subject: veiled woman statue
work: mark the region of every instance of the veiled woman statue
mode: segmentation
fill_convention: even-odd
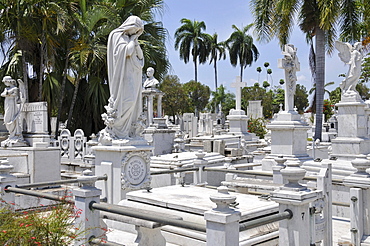
[[[122,25],[111,32],[108,39],[107,51],[108,73],[108,79],[110,91],[110,110],[114,116],[114,121],[104,130],[109,132],[110,136],[114,139],[125,139],[135,137],[135,127],[142,110],[142,98],[141,94],[142,86],[142,69],[144,64],[143,53],[139,45],[138,38],[144,31],[142,20],[136,16],[129,16]]]

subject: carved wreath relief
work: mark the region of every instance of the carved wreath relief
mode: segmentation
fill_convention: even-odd
[[[150,160],[148,155],[144,150],[139,152],[130,152],[126,155],[122,161],[122,168],[121,179],[122,189],[128,189],[126,188],[136,189],[145,188],[149,186],[151,181],[150,172],[149,162]]]

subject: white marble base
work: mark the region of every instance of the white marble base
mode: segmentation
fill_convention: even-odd
[[[97,182],[96,185],[99,189],[102,189],[102,196],[107,198],[109,203],[117,204],[120,201],[125,198],[127,192],[131,190],[146,188],[150,185],[150,168],[149,157],[153,148],[148,145],[124,145],[122,146],[96,146],[91,148],[95,151],[95,175],[100,176],[107,175],[109,180]]]
[[[12,172],[24,174],[29,177],[29,183],[42,182],[61,180],[60,152],[60,148],[50,147],[15,147],[13,148],[1,148],[0,153],[1,157],[7,157],[9,161],[14,167]]]
[[[154,127],[150,127],[146,129],[145,129],[143,134],[145,139],[146,140],[147,140],[150,145],[154,147],[152,154],[155,156],[159,155],[172,153],[172,151],[174,143],[175,134],[176,130],[164,129],[158,129]]]
[[[235,111],[230,111],[230,113],[227,117],[228,122],[229,120],[229,133],[238,136],[243,136],[244,139],[248,141],[248,140],[252,140],[252,134],[248,132],[248,118],[245,114],[245,112],[241,110],[240,111],[234,110]]]

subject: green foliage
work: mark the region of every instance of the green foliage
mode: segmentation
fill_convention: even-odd
[[[370,98],[370,89],[366,86],[365,82],[361,82],[356,85],[356,89],[359,93],[361,98],[364,100],[366,100]]]
[[[189,61],[190,53],[193,57],[193,61],[195,70],[195,81],[197,81],[197,63],[202,64],[206,62],[209,54],[209,49],[210,35],[203,32],[206,28],[204,21],[192,21],[188,19],[184,18],[180,21],[182,25],[177,29],[175,33],[175,49],[178,50],[179,48],[180,59],[186,63]]]
[[[61,246],[66,246],[72,244],[77,235],[74,231],[73,221],[75,216],[73,210],[73,206],[65,204],[63,205],[56,205],[51,207],[45,211],[42,212],[34,210],[19,212],[14,211],[11,207],[3,203],[0,209],[0,245],[17,246],[21,245],[28,246],[35,245],[52,246],[56,245]]]
[[[366,83],[367,82],[370,80],[370,58],[369,54],[370,54],[369,52],[366,57],[365,57],[363,62],[362,64],[362,68],[361,81]]]
[[[285,83],[284,79],[280,79],[279,82],[280,85],[283,85]]]
[[[264,81],[263,83],[263,87],[266,88],[270,86],[270,82],[269,84],[268,81]]]
[[[331,103],[335,105],[337,103],[341,100],[341,91],[340,87],[337,87],[337,88],[330,92],[329,97],[329,98],[331,102]]]
[[[252,36],[248,34],[249,29],[254,25],[250,24],[240,29],[237,26],[233,25],[231,26],[235,30],[225,42],[228,48],[229,52],[230,61],[231,65],[235,67],[239,63],[240,68],[240,72],[241,80],[243,77],[243,71],[248,65],[251,66],[251,64],[257,60],[259,56],[259,52],[256,46],[254,45]]]
[[[307,90],[304,85],[298,84],[296,86],[296,91],[294,96],[294,100],[295,106],[296,106],[299,113],[302,114],[307,107],[308,105],[308,95]]]
[[[333,108],[334,110],[334,104],[329,100],[325,99],[324,101],[324,105],[323,112],[325,116],[325,121],[326,123],[329,118],[330,120],[330,118],[334,113]]]
[[[266,125],[266,120],[262,118],[258,118],[254,119],[252,118],[248,120],[248,132],[254,133],[262,140],[267,132]]]
[[[230,109],[235,108],[235,95],[229,92],[226,92],[226,87],[222,85],[217,88],[217,91],[212,92],[212,98],[210,102],[208,103],[207,108],[212,112],[217,112],[216,108],[218,108],[218,106],[221,106],[221,109],[224,114],[224,115],[228,115]]]
[[[173,116],[175,119],[175,116],[187,112],[190,106],[190,102],[180,82],[179,78],[175,75],[166,75],[162,83],[160,83],[159,89],[165,93],[162,100],[163,109],[165,114]]]
[[[200,112],[204,110],[204,109],[208,103],[210,96],[211,92],[209,87],[193,80],[184,84],[183,87],[184,91],[187,95],[189,99],[190,105],[190,109],[191,111],[196,113],[196,115]]]

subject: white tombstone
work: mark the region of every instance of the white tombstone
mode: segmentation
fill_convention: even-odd
[[[25,140],[32,146],[39,145],[37,144],[42,144],[46,146],[50,146],[50,136],[48,133],[48,119],[47,106],[47,102],[34,102],[30,103],[25,103],[22,110],[21,119],[23,123],[23,135]]]
[[[229,122],[229,131],[231,134],[238,135],[242,136],[245,140],[252,140],[252,136],[248,131],[248,118],[245,114],[245,111],[241,109],[241,89],[246,86],[246,82],[241,82],[241,78],[242,77],[238,76],[236,78],[236,82],[232,83],[231,86],[235,88],[236,88],[236,107],[235,109],[231,109],[228,116],[227,115],[227,119]]]
[[[299,69],[299,63],[296,54],[296,50],[293,45],[286,45],[283,54],[284,58],[279,60],[280,67],[284,69],[286,79],[289,78],[289,81],[285,83],[286,85],[285,110],[279,112],[271,123],[267,125],[267,129],[271,131],[271,154],[265,157],[262,161],[262,170],[271,170],[275,163],[274,159],[280,155],[282,155],[289,160],[294,160],[298,159],[301,161],[306,161],[311,159],[307,153],[307,132],[310,127],[294,109],[294,97],[296,77],[296,73]]]
[[[249,101],[249,104],[247,108],[247,116],[250,118],[256,119],[259,118],[263,118],[263,106],[261,104],[262,101],[260,100],[256,100],[254,101]]]
[[[198,118],[194,116],[194,113],[184,113],[183,116],[183,129],[184,133],[189,135],[190,138],[195,137],[198,135]]]

